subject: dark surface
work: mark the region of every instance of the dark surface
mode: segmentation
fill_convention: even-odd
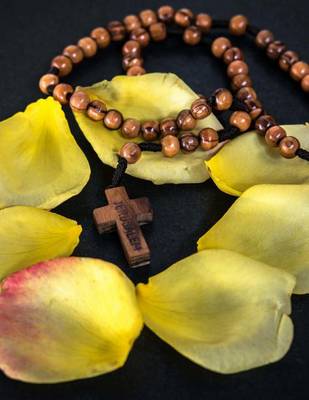
[[[309,296],[302,296],[293,298],[293,320],[295,324],[295,339],[288,355],[279,363],[231,376],[222,376],[200,368],[183,357],[145,328],[135,345],[125,366],[116,372],[93,379],[58,385],[31,385],[9,380],[0,373],[0,398],[6,400],[72,399],[77,400],[122,399],[213,399],[293,399],[308,398],[309,356]],[[50,59],[66,45],[87,34],[92,27],[105,24],[110,20],[122,18],[129,13],[135,13],[146,7],[157,7],[162,2],[154,1],[86,1],[72,0],[68,1],[2,0],[0,4],[0,47],[1,73],[0,120],[5,118],[24,108],[29,103],[41,97],[36,85],[40,75],[48,69]],[[131,197],[148,196],[154,206],[155,220],[152,226],[142,228],[153,251],[152,274],[159,272],[172,263],[194,252],[196,240],[219,219],[233,202],[233,198],[220,192],[211,181],[201,185],[155,186],[148,182],[126,177],[125,184]],[[269,28],[292,49],[298,51],[308,62],[309,54],[309,5],[308,1],[231,1],[201,0],[188,2],[172,2],[177,7],[188,5],[195,11],[205,11],[217,18],[227,18],[237,13],[245,13],[255,25]],[[56,211],[64,215],[75,219],[83,225],[83,234],[76,254],[107,259],[127,269],[116,236],[99,237],[92,224],[91,210],[104,202],[102,192],[104,187],[110,183],[112,169],[103,165],[83,136],[71,115],[67,112],[74,135],[87,156],[92,168],[91,180],[81,194],[58,207]],[[268,110],[274,114],[280,123],[300,123],[309,118],[308,100],[295,83],[271,62],[247,39],[233,40],[244,49],[256,87]],[[173,38],[162,44],[152,45],[146,53],[146,66],[148,71],[175,72],[198,92],[209,93],[216,88],[227,84],[222,64],[211,57],[204,46],[189,48],[182,44],[180,38]],[[90,84],[122,73],[118,45],[85,63],[72,74],[71,81],[75,84]]]

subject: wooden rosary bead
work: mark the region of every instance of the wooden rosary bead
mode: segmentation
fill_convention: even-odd
[[[271,115],[261,115],[255,122],[255,128],[258,133],[262,136],[265,136],[267,130],[271,127],[276,125],[276,123],[274,119]]]
[[[243,102],[245,105],[249,113],[252,120],[255,120],[262,114],[263,110],[261,102],[257,99],[248,99]]]
[[[239,36],[245,34],[248,24],[248,19],[243,15],[236,15],[232,17],[229,22],[229,30],[231,34]]]
[[[212,111],[211,107],[210,106],[207,102],[207,100],[203,98],[199,98],[193,102],[191,106],[191,110],[190,110],[193,117],[198,120],[203,119],[210,115]]]
[[[191,130],[195,128],[197,122],[196,120],[191,113],[192,112],[188,109],[184,109],[186,110],[182,110],[178,115],[176,121],[178,126],[180,130],[187,131]]]
[[[193,133],[186,132],[181,135],[179,139],[180,145],[180,147],[183,153],[190,153],[195,151],[199,145],[199,141],[197,137],[192,134]]]
[[[150,36],[148,32],[143,28],[139,28],[132,31],[130,37],[133,40],[135,40],[139,42],[142,47],[146,47],[149,44],[150,40]]]
[[[173,157],[177,155],[179,153],[180,149],[180,145],[179,141],[177,137],[173,135],[166,135],[161,139],[162,151],[163,155],[167,157]]]
[[[198,27],[194,26],[190,26],[186,28],[183,34],[183,38],[184,42],[190,45],[196,45],[200,42],[202,37],[202,33],[200,29]]]
[[[302,78],[301,83],[301,87],[304,92],[309,92],[309,74],[308,74]]]
[[[90,102],[90,98],[89,98],[88,94],[82,91],[75,91],[70,98],[70,105],[73,110],[78,111],[85,111],[87,108]]]
[[[143,26],[139,17],[135,15],[129,15],[124,18],[123,22],[125,26],[127,31],[130,32],[138,28],[140,28]]]
[[[200,145],[203,150],[207,151],[215,147],[219,142],[219,137],[217,131],[211,128],[203,128],[199,133],[200,141]]]
[[[122,22],[118,21],[111,21],[107,26],[109,32],[111,36],[112,41],[121,41],[125,38],[126,34],[126,30],[124,25]]]
[[[141,51],[141,46],[139,42],[134,40],[129,40],[123,45],[122,50],[122,55],[125,56],[130,56],[135,58],[136,57],[140,57]]]
[[[249,71],[248,65],[243,61],[239,60],[235,60],[237,61],[233,61],[228,65],[227,69],[227,73],[230,78],[240,74],[245,75],[247,75]]]
[[[70,45],[66,47],[65,48],[63,51],[63,55],[67,57],[71,60],[73,64],[77,64],[81,62],[83,60],[84,56],[83,52],[80,47],[79,47],[75,45]]]
[[[143,26],[146,27],[148,27],[153,24],[157,22],[157,17],[156,13],[152,10],[151,9],[147,9],[140,12],[139,16]]]
[[[267,46],[266,53],[269,58],[274,60],[278,59],[283,52],[285,52],[286,48],[285,44],[280,41],[273,41]]]
[[[240,89],[244,87],[250,87],[252,86],[252,82],[251,77],[245,74],[239,74],[234,76],[233,75],[231,86],[234,91],[238,91]]]
[[[293,158],[297,155],[296,153],[299,149],[300,148],[300,144],[297,138],[291,136],[287,136],[281,140],[279,146],[281,155],[286,158]]]
[[[127,70],[127,75],[130,76],[137,76],[142,75],[146,73],[145,69],[141,66],[136,65],[131,67]]]
[[[167,35],[166,25],[162,22],[157,22],[151,25],[150,24],[149,30],[151,38],[156,42],[158,42],[162,41],[166,39]]]
[[[289,70],[291,66],[299,60],[299,57],[297,53],[293,51],[286,51],[280,56],[279,61],[279,65],[282,70],[287,71]]]
[[[97,100],[93,100],[95,101],[90,102],[87,109],[87,114],[89,118],[95,121],[102,121],[106,115],[107,109],[106,104],[101,101]]]
[[[224,52],[223,56],[223,60],[227,65],[233,62],[234,61],[240,60],[244,60],[243,52],[237,47],[231,47]]]
[[[244,87],[240,89],[239,89],[236,94],[236,98],[243,102],[246,100],[251,99],[255,100],[257,99],[257,95],[255,91],[252,87]]]
[[[63,55],[59,55],[55,57],[54,57],[51,63],[51,67],[54,67],[58,69],[59,71],[59,76],[62,77],[68,75],[72,70],[72,61],[67,57]]]
[[[280,126],[276,125],[271,127],[266,131],[265,138],[265,140],[268,145],[272,147],[274,147],[278,146],[281,140],[285,137],[286,137],[286,131]]]
[[[141,155],[141,150],[137,143],[129,142],[122,146],[122,147],[120,150],[119,155],[126,160],[128,164],[133,164],[137,162],[140,159]]]
[[[78,41],[78,45],[82,50],[85,57],[88,58],[92,57],[96,54],[97,50],[97,44],[95,40],[90,37],[84,37]]]
[[[142,137],[147,141],[153,141],[158,139],[160,131],[159,124],[157,121],[144,121],[146,122],[142,123],[141,128]]]
[[[211,30],[212,24],[212,20],[211,16],[205,13],[200,13],[196,15],[195,24],[203,33],[207,33]]]
[[[123,120],[122,114],[119,111],[115,110],[108,110],[104,118],[104,125],[109,129],[113,130],[117,130],[121,127]]]
[[[236,111],[232,113],[229,119],[230,124],[238,128],[240,132],[246,132],[249,128],[251,124],[252,120],[250,116],[247,112],[241,111]]]
[[[164,137],[170,135],[177,136],[179,132],[177,124],[175,119],[169,118],[165,118],[167,119],[163,119],[160,123],[160,127],[161,137]]]
[[[141,129],[141,124],[138,120],[131,118],[130,119],[126,119],[123,123],[121,131],[123,136],[127,138],[134,138],[138,137]]]
[[[309,68],[308,64],[302,61],[299,61],[292,65],[292,66],[290,70],[290,74],[293,79],[297,81],[301,81],[304,76],[309,74]]]
[[[167,6],[161,6],[158,10],[157,12],[159,20],[165,23],[169,23],[173,21],[175,12],[174,8],[170,6],[166,5]]]
[[[58,101],[63,105],[67,104],[68,103],[68,99],[69,97],[74,91],[73,87],[71,85],[64,83],[60,83],[56,85],[53,91],[53,95],[54,99]]]
[[[219,88],[214,92],[215,100],[215,108],[220,111],[228,110],[231,106],[233,102],[233,97],[230,91],[224,88]]]
[[[213,41],[211,47],[211,51],[214,56],[218,58],[221,58],[224,54],[226,50],[232,47],[232,45],[229,39],[225,37],[219,37]]]
[[[176,24],[182,27],[186,27],[190,26],[192,22],[194,17],[193,13],[190,9],[184,8],[182,8],[175,12],[174,19]]]
[[[124,57],[122,63],[123,69],[126,70],[132,67],[137,66],[142,67],[144,62],[142,58],[140,57],[133,57],[129,55],[129,56]]]
[[[95,40],[99,48],[105,48],[110,45],[111,40],[111,36],[109,32],[106,28],[102,27],[98,27],[94,29],[93,29],[90,34],[91,38]]]
[[[270,43],[274,41],[274,36],[272,32],[268,30],[260,30],[256,36],[255,41],[256,45],[261,48],[266,48]]]
[[[48,74],[43,75],[40,79],[39,83],[39,87],[42,93],[47,94],[49,94],[48,89],[50,86],[54,86],[58,84],[59,82],[59,77],[56,75],[48,73]]]

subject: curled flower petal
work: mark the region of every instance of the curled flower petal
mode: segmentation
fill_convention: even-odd
[[[296,184],[309,183],[309,169],[308,162],[297,157],[293,159],[286,159],[280,156],[278,149],[270,148],[262,137],[255,132],[249,132],[231,141],[219,152],[206,163],[211,177],[220,190],[226,193],[233,195],[238,196],[247,189],[252,186],[260,184]],[[309,124],[304,125],[289,125],[283,126],[288,135],[298,138],[301,144],[304,149],[309,149]]]
[[[69,198],[79,193],[88,181],[90,174],[89,163],[71,134],[64,114],[59,103],[50,97],[45,100],[41,99],[29,105],[24,112],[20,112],[0,123],[0,208],[21,205],[33,206],[48,209],[52,209]]]
[[[123,365],[133,344],[143,325],[141,316],[137,306],[134,286],[124,274],[116,266],[100,260],[70,257],[41,263],[14,274],[3,282],[0,298],[0,368],[10,377],[29,382],[42,383],[66,381],[94,376],[112,371]]]
[[[282,269],[294,275],[296,279],[295,293],[309,293],[309,207],[308,203],[309,195],[309,185],[258,185],[247,190],[232,206],[227,212],[198,242],[198,249],[217,248],[232,250],[275,267]]]
[[[220,373],[232,373],[246,370],[276,361],[283,357],[289,348],[293,337],[293,325],[288,315],[290,311],[290,297],[296,279],[291,275],[236,253],[224,250],[205,250],[180,261],[161,273],[151,278],[148,284],[139,284],[137,288],[138,300],[147,326],[161,338],[182,354],[201,366]]]
[[[79,242],[79,238],[82,228],[74,221],[51,212],[31,207],[18,206],[0,210],[0,281],[5,277],[14,272],[38,262],[62,256],[70,256]]]
[[[177,114],[183,109],[189,108],[197,96],[185,83],[174,74],[153,73],[140,76],[117,76],[111,81],[104,81],[89,87],[81,89],[89,94],[92,99],[99,99],[106,103],[108,108],[120,110],[125,118],[135,118],[142,121],[151,120],[160,120],[166,117],[176,118]],[[143,152],[141,159],[135,164],[129,165],[127,170],[128,174],[142,179],[151,180],[156,184],[171,183],[196,183],[205,181],[209,177],[204,165],[204,160],[209,158],[221,145],[207,153],[199,149],[192,154],[184,154],[180,153],[175,157],[171,159],[163,156],[161,152],[156,153],[150,152]],[[117,163],[117,154],[122,146],[129,140],[124,138],[119,131],[112,131],[104,127],[102,123],[93,121],[83,113],[74,112],[76,119],[81,129],[101,160],[108,165],[115,167]],[[211,127],[218,130],[222,126],[213,114],[211,115],[197,124],[196,132],[205,127]],[[135,139],[136,143],[142,139]]]

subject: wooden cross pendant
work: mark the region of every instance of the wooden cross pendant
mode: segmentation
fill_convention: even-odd
[[[153,220],[153,212],[149,200],[145,197],[137,199],[129,199],[128,195],[125,188],[122,186],[104,190],[109,205],[95,209],[93,212],[94,219],[97,229],[100,234],[117,230],[127,261],[131,267],[139,267],[150,263],[150,251],[142,233],[140,226]]]

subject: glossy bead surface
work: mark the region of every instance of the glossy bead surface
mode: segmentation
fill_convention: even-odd
[[[301,81],[301,87],[304,92],[309,92],[309,74],[305,76],[304,76]]]
[[[127,138],[134,138],[138,137],[141,128],[141,124],[138,120],[130,118],[131,119],[127,119],[123,122],[121,130],[123,136]]]
[[[178,138],[173,135],[166,135],[161,139],[162,151],[163,155],[167,157],[173,157],[177,155],[179,153],[180,149],[180,144]]]
[[[90,102],[90,98],[89,98],[88,94],[82,91],[75,91],[70,98],[70,105],[73,110],[78,111],[85,111],[87,108]]]
[[[258,47],[262,48],[266,48],[270,43],[274,41],[274,36],[272,32],[268,30],[261,30],[257,35],[255,39],[255,42]]]
[[[105,103],[102,103],[104,102],[97,100],[95,100],[90,103],[89,104],[87,110],[87,114],[89,118],[95,121],[101,121],[104,119],[107,109]]]
[[[190,26],[186,28],[183,34],[183,39],[185,43],[190,45],[194,45],[198,44],[201,40],[202,36],[202,32],[201,31],[198,27],[194,26]]]
[[[167,35],[166,25],[162,22],[158,22],[151,25],[150,24],[149,30],[151,38],[156,42],[159,42],[165,40]]]
[[[95,40],[99,48],[105,48],[110,44],[111,40],[111,36],[109,32],[106,28],[102,27],[96,27],[98,28],[93,29],[90,34],[91,38]]]
[[[115,110],[109,110],[106,114],[104,118],[104,124],[108,129],[115,130],[119,129],[121,127],[123,120],[122,114],[119,111]]]
[[[56,75],[48,73],[48,74],[43,75],[40,79],[39,83],[39,87],[42,93],[46,94],[50,94],[48,92],[48,88],[51,86],[54,86],[58,84],[59,82],[59,77]]]
[[[157,12],[159,20],[163,22],[168,23],[172,22],[174,18],[175,11],[173,7],[166,5],[167,6],[162,6],[159,8]]]
[[[141,155],[141,150],[137,143],[129,142],[122,146],[122,147],[120,150],[119,155],[123,158],[129,163],[127,164],[133,164],[137,162],[140,159]]]
[[[123,45],[122,50],[122,55],[124,56],[139,57],[141,53],[141,46],[139,42],[138,41],[130,40]]]
[[[179,139],[180,145],[180,147],[183,153],[190,153],[196,150],[199,145],[199,141],[197,137],[192,134],[188,132],[187,133],[183,133]]]
[[[223,56],[223,60],[226,64],[230,64],[231,62],[244,59],[243,52],[237,47],[231,47],[224,52]]]
[[[272,147],[274,147],[278,146],[281,140],[285,137],[286,137],[286,133],[284,129],[280,126],[276,125],[271,127],[266,131],[265,138],[265,140],[268,145]]]
[[[235,60],[237,61],[233,61],[228,65],[227,69],[227,73],[230,78],[240,74],[244,75],[248,75],[249,70],[248,66],[245,62],[240,60]]]
[[[169,135],[177,136],[179,132],[177,124],[175,119],[169,118],[167,118],[160,121],[160,127],[161,137],[163,137]]]
[[[136,65],[127,69],[127,75],[130,76],[137,76],[142,75],[146,73],[145,69],[141,66]]]
[[[195,119],[203,119],[210,115],[212,111],[211,107],[210,106],[207,102],[207,100],[203,98],[199,98],[192,103],[191,108],[191,113]]]
[[[269,58],[274,60],[278,59],[283,52],[285,52],[286,48],[285,44],[280,41],[276,41],[272,42],[267,46],[266,53]]]
[[[145,121],[141,126],[141,133],[143,137],[146,141],[153,141],[157,139],[158,139],[160,131],[159,124],[157,121]]]
[[[124,39],[126,34],[126,32],[125,27],[123,23],[119,21],[111,21],[107,26],[109,32],[111,36],[112,41],[120,41]]]
[[[233,102],[233,97],[230,91],[224,88],[219,88],[214,92],[215,100],[215,108],[220,111],[228,110],[231,106]]]
[[[123,58],[122,65],[124,70],[126,70],[132,67],[137,66],[143,66],[143,62],[144,62],[142,58],[141,57],[137,57],[127,56]]]
[[[274,119],[271,115],[261,115],[255,122],[255,128],[258,133],[262,136],[265,136],[267,130],[271,127],[276,125],[276,123]]]
[[[251,99],[255,100],[257,99],[257,95],[255,91],[252,87],[244,87],[240,89],[239,89],[236,94],[236,98],[243,102],[246,100]]]
[[[232,17],[229,22],[229,30],[231,34],[239,36],[245,34],[248,24],[248,18],[243,15],[236,15]]]
[[[219,142],[219,137],[217,131],[212,128],[203,128],[199,133],[200,141],[200,145],[203,150],[207,151],[215,147]]]
[[[84,37],[78,41],[78,45],[82,50],[84,54],[85,57],[88,58],[92,57],[96,54],[97,50],[97,44],[95,40],[90,37]]]
[[[291,136],[287,136],[281,140],[279,146],[280,150],[280,154],[284,157],[290,159],[290,158],[294,158],[296,155],[297,150],[299,150],[300,146],[300,144],[297,138]]]
[[[84,56],[83,52],[80,47],[79,47],[75,45],[70,45],[66,47],[65,48],[63,51],[63,55],[67,57],[71,60],[73,64],[77,64],[81,62],[83,60]]]
[[[219,37],[213,41],[211,47],[211,51],[214,56],[218,58],[220,58],[224,55],[225,51],[231,47],[232,47],[232,45],[229,39],[225,37]]]
[[[139,16],[143,26],[146,27],[148,27],[153,24],[157,22],[157,17],[156,13],[152,10],[151,9],[147,9],[140,12]]]
[[[304,76],[309,74],[309,68],[308,64],[302,61],[299,61],[292,65],[292,66],[290,70],[290,74],[293,79],[297,81],[302,80]]]
[[[245,74],[239,74],[234,76],[233,76],[231,84],[231,86],[234,91],[238,91],[240,89],[244,87],[252,87],[252,82],[251,77]]]
[[[249,114],[243,111],[236,111],[232,113],[229,119],[230,124],[238,128],[240,132],[246,132],[249,128],[251,124],[251,118]]]
[[[244,104],[245,104],[248,111],[252,119],[254,120],[257,118],[262,114],[263,110],[261,102],[257,99],[246,99],[248,100],[244,100]]]
[[[141,27],[142,25],[140,18],[136,15],[129,15],[125,17],[123,21],[127,31],[129,32],[133,31],[133,30]]]
[[[68,98],[71,93],[73,93],[74,90],[72,86],[68,84],[62,83],[58,83],[60,84],[56,85],[53,91],[53,96],[55,100],[59,101],[63,105],[68,103]]]
[[[211,16],[205,13],[200,13],[196,15],[195,24],[203,33],[207,33],[211,30],[212,24],[212,20]]]
[[[282,70],[287,71],[289,70],[291,66],[299,60],[299,57],[297,53],[293,51],[286,51],[280,56],[279,61],[279,65]]]
[[[146,47],[149,43],[150,41],[150,36],[148,32],[143,28],[139,28],[132,31],[130,37],[133,41],[134,40],[138,41],[141,45],[142,47]]]
[[[176,120],[178,128],[185,131],[191,130],[195,128],[197,122],[196,120],[191,113],[191,111],[187,109],[183,110],[178,114],[178,115]]]
[[[59,71],[59,75],[60,77],[67,76],[72,70],[73,64],[72,66],[72,61],[67,57],[63,55],[59,55],[59,56],[54,57],[51,63],[51,66],[57,68]]]
[[[184,8],[182,8],[177,11],[176,12],[174,18],[176,24],[182,27],[186,27],[190,26],[194,16],[192,11],[190,9]]]

